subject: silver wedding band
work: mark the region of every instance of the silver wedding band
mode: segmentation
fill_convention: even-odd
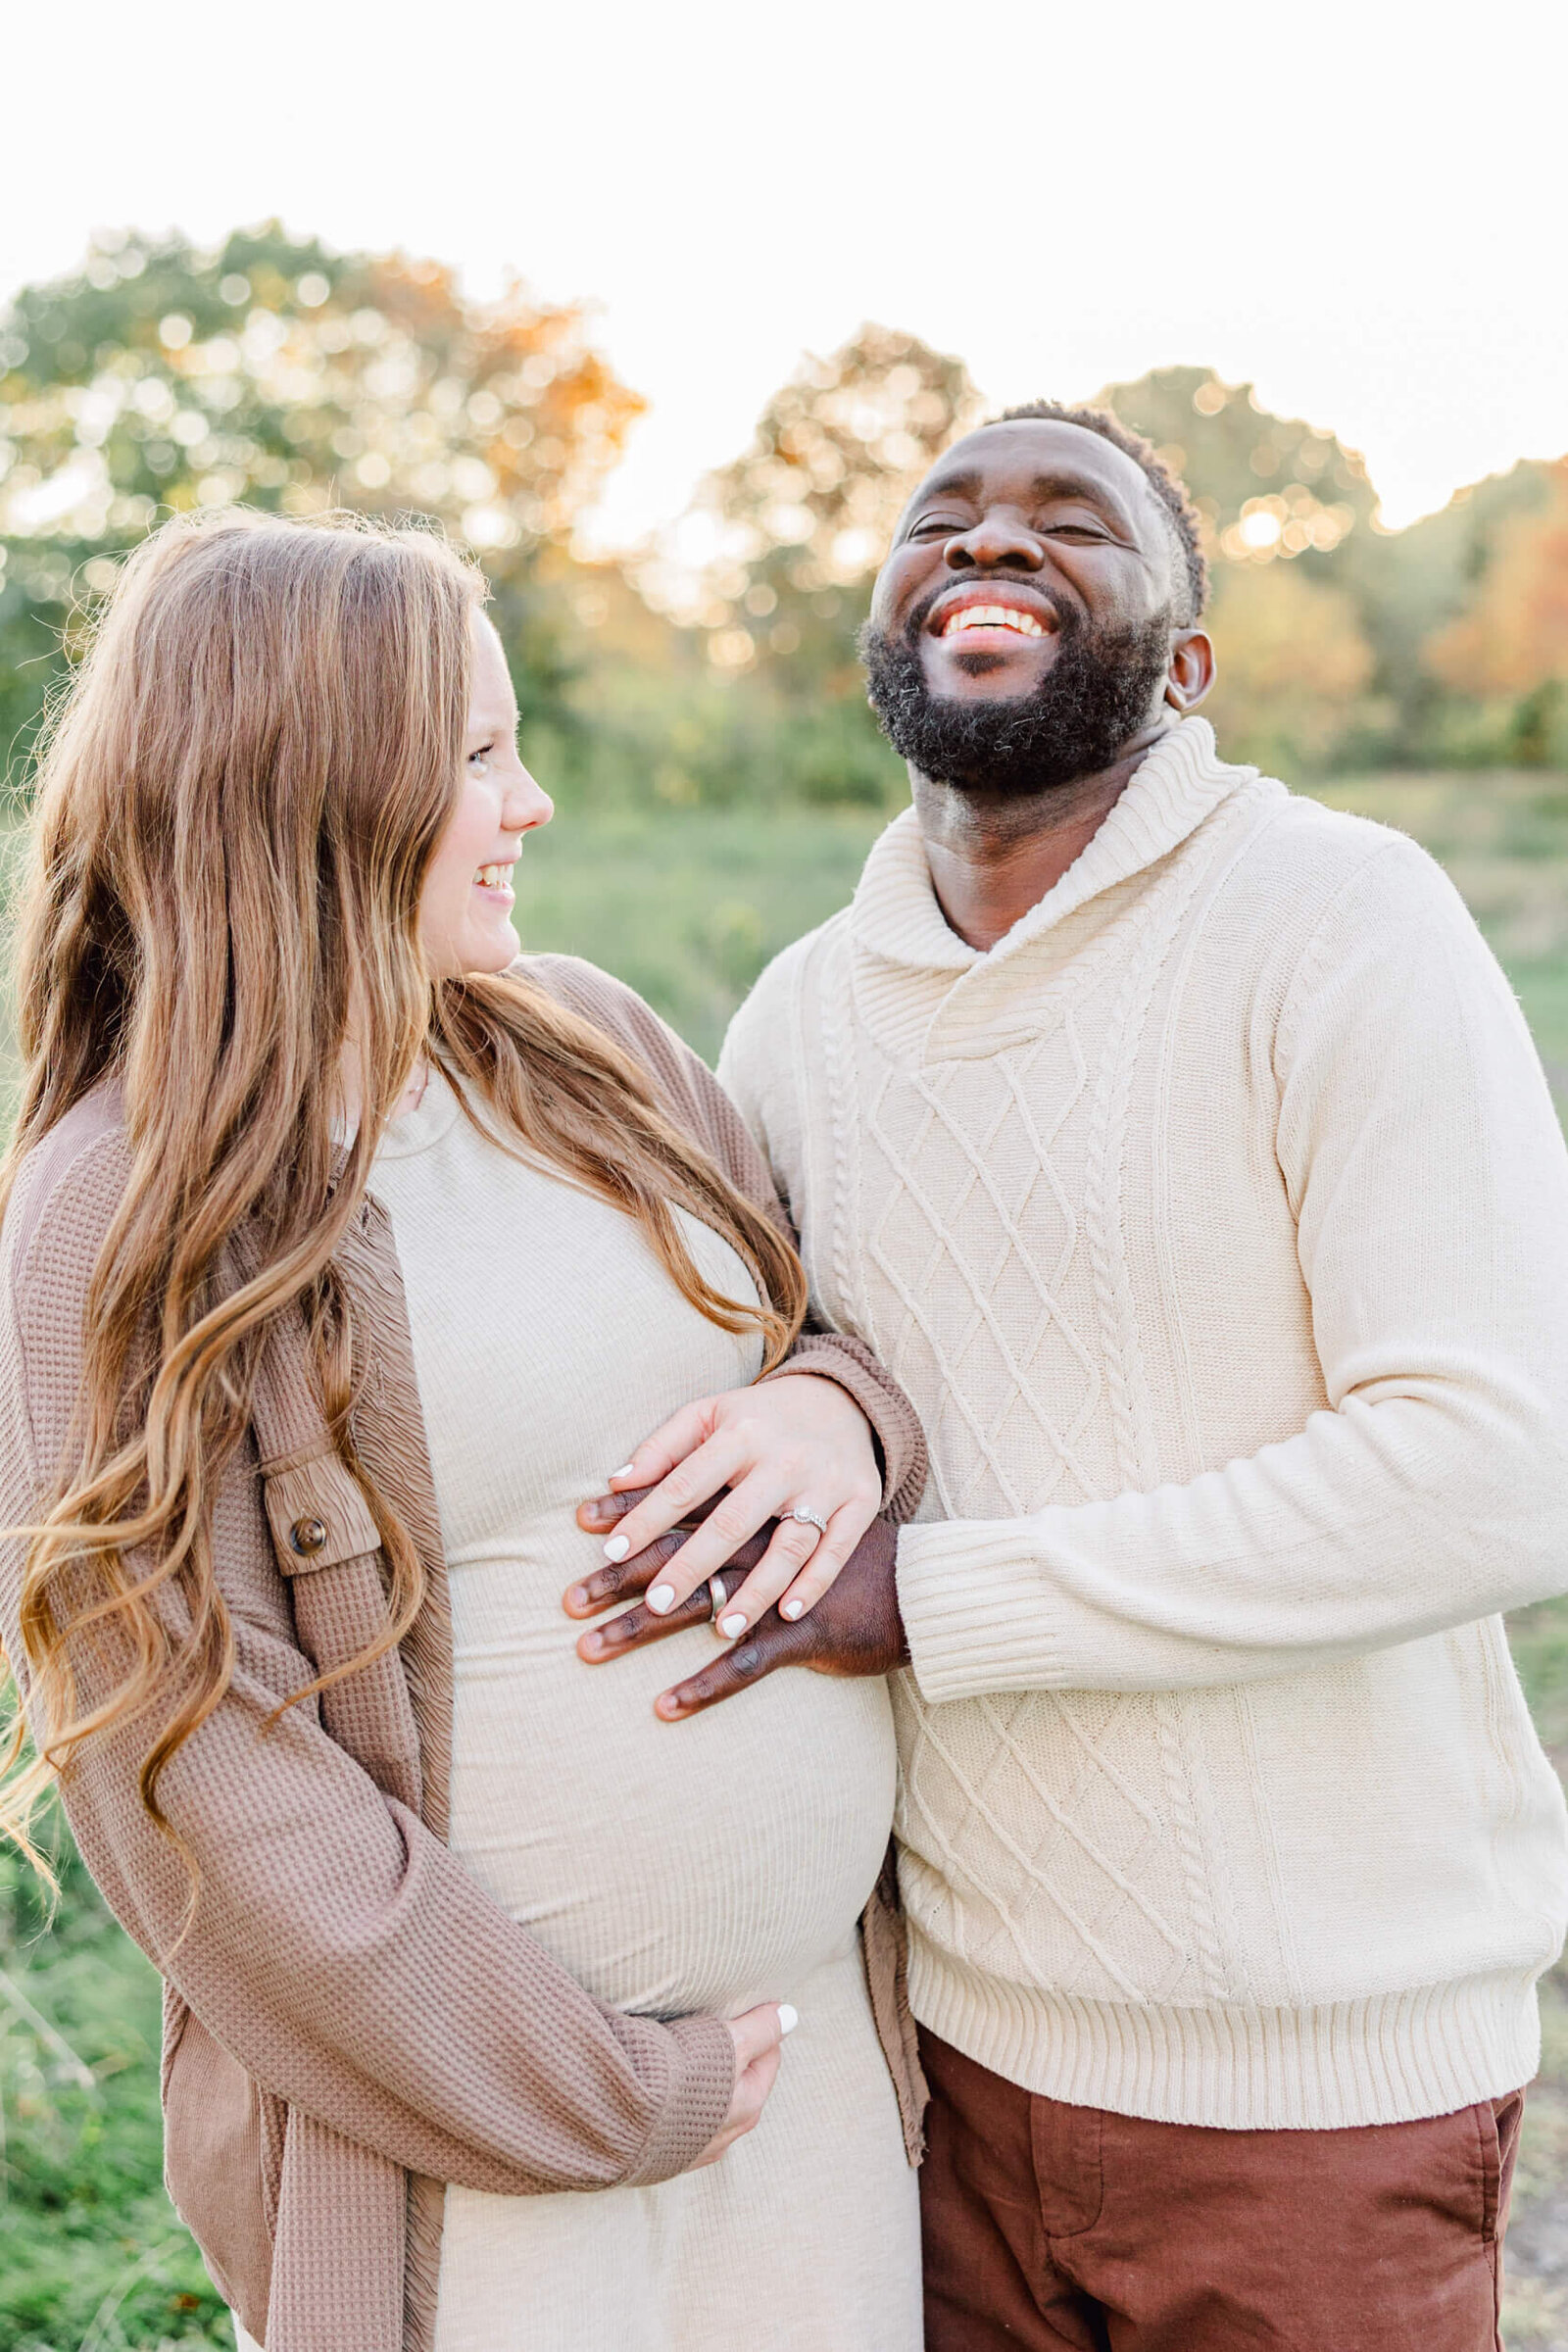
[[[819,1537],[825,1537],[827,1530],[827,1520],[807,1505],[796,1505],[789,1514],[791,1519],[802,1524],[812,1526],[818,1531]]]
[[[714,1574],[709,1581],[710,1603],[710,1620],[716,1622],[720,1609],[724,1606],[728,1596],[727,1587],[723,1578]]]

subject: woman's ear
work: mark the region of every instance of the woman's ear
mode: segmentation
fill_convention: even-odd
[[[1180,714],[1196,709],[1209,692],[1215,673],[1215,659],[1211,640],[1200,628],[1179,631],[1173,647],[1164,693],[1165,703]]]

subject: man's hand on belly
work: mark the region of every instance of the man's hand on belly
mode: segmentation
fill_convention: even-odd
[[[771,1609],[713,1663],[659,1696],[655,1709],[664,1720],[679,1721],[736,1694],[783,1665],[792,1665],[839,1676],[884,1675],[907,1662],[908,1650],[898,1601],[896,1579],[897,1531],[888,1521],[874,1520],[830,1587],[808,1614],[791,1624]],[[589,1664],[603,1664],[712,1616],[712,1595],[706,1585],[668,1614],[657,1615],[640,1604],[579,1638],[578,1653]],[[645,1592],[680,1539],[674,1534],[661,1538],[638,1556],[595,1575],[566,1595],[568,1615],[596,1614],[629,1594]],[[768,1530],[762,1530],[737,1552],[734,1565],[743,1573],[765,1544]]]
[[[750,1538],[763,1533],[764,1543],[726,1583],[725,1636],[737,1640],[773,1605],[791,1622],[814,1607],[878,1511],[883,1487],[870,1425],[860,1405],[830,1377],[786,1372],[751,1387],[698,1399],[683,1407],[643,1443],[609,1482],[611,1491],[579,1506],[578,1523],[587,1532],[605,1535],[606,1563],[620,1564],[679,1528],[695,1531],[672,1552],[666,1546],[663,1573],[648,1593],[648,1605],[659,1615],[672,1616],[710,1577],[740,1561]],[[567,1596],[568,1613],[585,1613]]]

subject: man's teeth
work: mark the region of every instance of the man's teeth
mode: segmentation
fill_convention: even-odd
[[[509,863],[493,863],[479,867],[476,873],[476,883],[480,886],[490,888],[508,887],[510,883],[511,867]]]
[[[1008,628],[1030,637],[1042,637],[1047,633],[1041,622],[1031,613],[1017,607],[997,605],[971,605],[959,609],[945,621],[940,633],[944,637],[976,627],[998,627]]]

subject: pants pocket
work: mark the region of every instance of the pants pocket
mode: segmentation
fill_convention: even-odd
[[[1496,2242],[1500,2199],[1502,2155],[1495,2109],[1491,2099],[1477,2102],[1471,2111],[1476,2124],[1481,2162],[1482,2211],[1481,2234],[1484,2243],[1491,2245]]]

